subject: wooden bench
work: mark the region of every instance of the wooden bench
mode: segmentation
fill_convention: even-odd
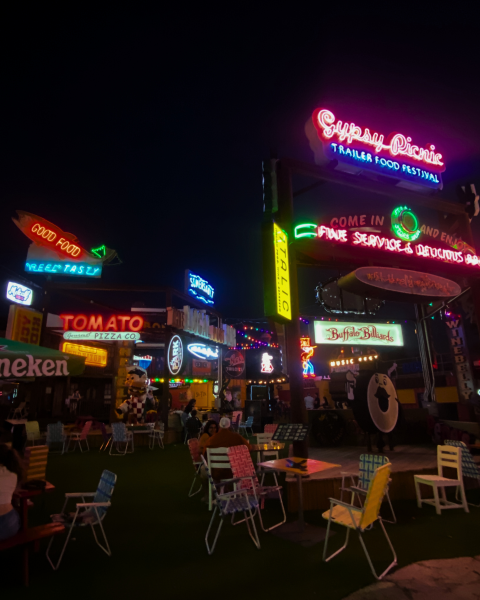
[[[9,549],[18,546],[23,546],[23,577],[25,586],[29,586],[29,548],[32,546],[38,546],[40,540],[52,537],[65,531],[65,527],[59,523],[51,523],[27,529],[18,533],[14,536],[0,542],[0,551]]]

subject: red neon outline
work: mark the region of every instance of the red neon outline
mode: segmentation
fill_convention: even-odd
[[[336,136],[339,142],[350,145],[354,141],[372,148],[375,153],[387,152],[392,156],[402,156],[422,163],[434,171],[441,172],[445,171],[445,165],[442,161],[443,156],[435,151],[435,146],[427,143],[427,148],[421,148],[411,143],[413,139],[400,133],[391,133],[386,140],[384,135],[375,132],[371,133],[368,128],[362,128],[354,124],[336,120],[335,115],[327,109],[318,108],[313,111],[312,118],[314,126],[321,141],[331,140]]]
[[[88,322],[88,317],[84,314],[81,313],[76,315],[75,316],[72,323],[73,330],[78,331],[83,331],[86,329]],[[84,323],[83,327],[79,327],[77,323],[77,320],[81,318],[84,319],[85,323]]]
[[[103,315],[94,314],[88,316],[82,313],[76,314],[61,314],[60,317],[64,321],[63,326],[64,331],[74,330],[77,331],[101,331],[106,332],[110,330],[115,332],[124,331],[138,332],[143,329],[144,323],[143,317],[136,315],[132,316],[128,315],[113,315],[109,316],[104,328],[104,319]],[[81,328],[76,319],[86,319],[84,324]],[[121,321],[121,328],[118,327],[118,321]],[[69,327],[72,320],[71,327]]]

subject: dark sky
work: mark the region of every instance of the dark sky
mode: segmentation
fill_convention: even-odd
[[[303,127],[315,107],[322,106],[380,132],[407,131],[423,144],[434,143],[446,160],[444,196],[454,199],[454,184],[472,180],[480,190],[480,98],[478,22],[475,13],[468,14],[459,2],[457,10],[426,9],[397,3],[395,8],[368,10],[361,5],[318,3],[316,10],[300,5],[271,4],[246,10],[232,4],[216,9],[184,3],[172,8],[100,8],[90,12],[56,7],[54,12],[30,8],[2,17],[1,222],[0,249],[2,266],[22,273],[29,241],[9,220],[17,208],[37,213],[76,235],[86,248],[104,243],[118,251],[124,265],[105,269],[104,280],[182,286],[185,267],[204,275],[217,289],[220,310],[227,316],[258,317],[263,315],[260,228],[262,213],[261,162],[273,148],[281,155],[314,162]]]

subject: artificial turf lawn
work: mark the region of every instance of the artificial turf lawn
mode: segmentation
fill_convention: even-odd
[[[268,600],[272,598],[317,598],[337,600],[375,581],[357,538],[353,535],[347,549],[329,563],[321,563],[323,543],[310,548],[304,548],[260,531],[261,550],[256,549],[243,524],[233,527],[228,521],[224,524],[214,554],[207,556],[204,538],[211,514],[198,496],[187,498],[193,471],[188,449],[182,445],[169,445],[164,451],[138,447],[133,455],[114,457],[93,450],[85,454],[49,455],[47,479],[56,486],[55,492],[36,499],[29,516],[31,526],[47,522],[49,515],[62,509],[64,492],[95,491],[102,469],[108,469],[117,474],[118,480],[104,525],[112,551],[112,557],[108,557],[95,545],[90,529],[76,530],[76,541],[70,541],[58,572],[53,572],[45,557],[46,542],[42,543],[40,553],[30,555],[30,588],[23,588],[21,576],[21,555],[18,549],[0,553],[0,598],[4,600],[36,597],[77,599],[127,597],[137,599],[151,595],[168,598],[242,598]],[[459,510],[446,511],[439,517],[430,505],[418,510],[414,502],[395,502],[398,524],[385,525],[396,550],[400,567],[420,560],[480,555],[480,509],[472,507],[469,515]],[[363,536],[378,570],[385,568],[391,559],[387,544],[377,526]],[[306,520],[313,524],[326,525],[319,511],[306,512]],[[345,528],[330,539],[329,550],[333,551],[343,543]],[[278,503],[270,501],[267,505],[266,519],[279,517]],[[64,536],[54,539],[53,554],[57,557]],[[475,490],[469,493],[469,499],[478,503],[479,497]]]

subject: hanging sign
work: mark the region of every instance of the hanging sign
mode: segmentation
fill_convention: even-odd
[[[105,367],[107,364],[108,354],[107,350],[100,348],[81,345],[68,342],[63,342],[62,347],[62,351],[66,353],[85,357],[85,364],[98,367]]]
[[[315,374],[314,367],[310,360],[314,354],[314,349],[317,346],[312,346],[310,337],[300,337],[301,358],[304,378],[315,378]]]
[[[432,299],[450,299],[461,293],[461,287],[455,282],[438,276],[420,272],[394,268],[369,266],[370,267],[362,267],[343,277],[338,280],[339,287],[354,294],[370,296],[400,301],[419,302]]]
[[[207,346],[204,344],[192,343],[187,346],[190,353],[199,358],[207,360],[217,360],[219,356],[218,348],[214,348]]]
[[[185,273],[185,292],[208,305],[214,305],[214,298],[215,290],[211,284],[198,275],[187,269]]]
[[[476,387],[470,363],[470,358],[462,322],[460,316],[454,316],[446,317],[447,332],[451,347],[455,368],[459,397],[463,403],[468,403],[479,404],[479,396],[475,393]]]
[[[233,347],[236,343],[236,331],[234,327],[224,324],[220,328],[210,324],[210,318],[205,310],[198,310],[187,305],[183,307],[184,316],[182,324],[179,320],[178,326],[182,325],[183,330],[189,332],[217,343],[225,344]]]
[[[178,335],[174,335],[171,339],[168,348],[167,355],[168,367],[171,374],[175,375],[179,374],[182,368],[183,364],[183,344],[181,339]]]
[[[312,121],[327,158],[349,166],[355,168],[359,171],[365,170],[402,180],[414,187],[421,186],[437,189],[443,189],[441,174],[445,169],[443,157],[432,144],[422,147],[415,145],[412,137],[399,133],[395,133],[388,136],[372,131],[368,128],[362,128],[355,124],[337,120],[335,116],[331,111],[324,109],[316,109],[312,116]]]
[[[19,304],[26,305],[31,305],[33,293],[31,289],[15,282],[8,282],[6,295],[7,299]]]
[[[39,345],[43,318],[43,314],[33,309],[24,307],[17,305],[10,305],[7,325],[6,336],[8,339],[35,345]]]
[[[397,324],[383,324],[377,323],[373,324],[363,323],[346,322],[314,321],[315,341],[318,344],[363,345],[400,346],[404,345],[401,325]]]
[[[76,237],[72,233],[67,233],[46,219],[25,211],[17,211],[18,217],[12,220],[19,228],[32,242],[29,248],[25,268],[27,272],[54,275],[101,277],[103,264],[110,261],[116,255],[115,251],[106,248],[102,255],[94,254],[86,250],[79,243]]]
[[[460,251],[434,247],[426,244],[420,244],[382,236],[374,234],[370,234],[357,231],[351,232],[344,229],[336,229],[321,225],[316,225],[312,223],[305,223],[295,226],[295,239],[304,238],[304,233],[308,230],[310,239],[317,239],[339,243],[347,243],[353,246],[362,247],[412,256],[439,261],[452,264],[464,264],[468,267],[479,268],[480,264],[480,257],[474,254],[464,254]]]
[[[243,377],[245,372],[245,359],[244,352],[239,350],[230,350],[225,354],[224,361],[224,373],[226,377],[234,379],[239,379]]]

